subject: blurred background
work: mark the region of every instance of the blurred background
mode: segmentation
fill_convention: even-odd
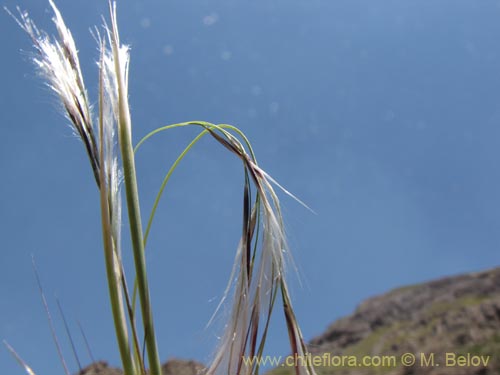
[[[263,169],[317,212],[313,214],[281,193],[290,244],[299,273],[290,272],[294,305],[307,341],[322,332],[332,321],[351,312],[362,299],[405,285],[454,274],[496,267],[500,262],[500,1],[326,0],[275,0],[257,1],[227,0],[157,1],[121,1],[117,8],[122,41],[131,45],[130,96],[135,141],[160,125],[196,119],[237,125],[249,136]],[[98,194],[85,151],[59,110],[58,102],[36,73],[30,59],[33,50],[28,37],[4,11],[0,16],[0,39],[3,46],[0,74],[0,172],[0,338],[7,340],[39,375],[63,373],[56,354],[31,265],[33,254],[71,372],[77,371],[55,302],[60,299],[83,364],[90,362],[76,321],[80,321],[95,357],[120,365],[109,306],[101,240]],[[148,267],[161,360],[178,357],[209,363],[223,319],[205,328],[226,286],[241,228],[242,164],[214,141],[206,137],[179,167],[163,197],[148,245]],[[197,131],[184,129],[161,134],[143,146],[137,156],[139,186],[145,220],[166,170]],[[97,102],[97,47],[89,29],[108,18],[106,1],[73,2],[60,0],[57,4],[74,35],[91,101]],[[27,10],[40,28],[54,34],[48,1],[3,0],[6,8]],[[268,355],[286,355],[290,351],[281,311],[277,310],[268,343]],[[5,375],[25,373],[3,347],[0,351],[0,367]],[[132,272],[126,225],[123,232],[125,262]]]

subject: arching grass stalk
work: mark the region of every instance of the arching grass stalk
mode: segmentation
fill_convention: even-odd
[[[243,215],[243,230],[230,280],[217,310],[227,298],[231,288],[235,284],[231,315],[212,363],[207,370],[208,375],[219,373],[230,374],[257,374],[259,370],[258,361],[253,361],[250,365],[243,357],[262,356],[276,297],[280,294],[288,330],[292,353],[302,358],[306,358],[307,349],[291,305],[285,274],[285,257],[288,253],[279,201],[272,184],[279,186],[287,194],[291,195],[258,166],[250,144],[244,134],[237,128],[228,124],[217,125],[201,121],[194,121],[165,126],[150,133],[142,139],[136,147],[136,150],[150,137],[162,131],[185,126],[198,126],[204,129],[185,149],[175,161],[165,177],[155,201],[149,221],[151,223],[162,193],[173,172],[187,152],[205,135],[209,134],[222,145],[242,160],[245,172]],[[315,374],[314,369],[310,363],[302,364],[295,363],[296,374]],[[260,220],[263,224],[261,252],[257,255],[257,245]],[[251,208],[250,179],[256,187],[257,194],[254,206]],[[243,145],[230,131],[242,138],[249,152]]]
[[[187,154],[205,135],[209,134],[209,130],[205,129],[198,134],[186,147],[180,154],[169,169],[163,180],[158,193],[157,193],[148,221],[144,235],[144,245],[146,248],[147,241],[158,205],[165,188],[173,173],[179,164]],[[153,136],[164,131],[181,127],[189,126],[216,127],[222,129],[230,129],[237,133],[244,141],[249,150],[252,160],[256,161],[255,155],[250,143],[244,133],[235,126],[227,124],[219,124],[217,125],[202,121],[190,121],[188,122],[178,123],[165,126],[155,129],[142,138],[134,148],[134,155],[139,149],[143,143]],[[134,297],[135,295],[135,287],[134,289]]]
[[[165,176],[161,184],[152,207],[144,234],[144,247],[146,248],[149,235],[152,225],[159,203],[167,184],[176,168],[188,153],[205,135],[209,134],[209,129],[204,129],[192,140],[180,154],[171,166]],[[181,127],[190,126],[202,126],[217,127],[223,129],[230,129],[239,135],[244,141],[248,149],[249,149],[252,160],[256,161],[255,155],[250,143],[244,133],[240,131],[237,127],[227,124],[221,124],[217,125],[201,121],[189,121],[191,122],[186,122],[168,125],[155,129],[142,138],[134,148],[134,155],[139,149],[143,143],[153,136],[164,131]],[[132,302],[132,310],[135,311],[137,287],[137,281],[135,279]],[[257,196],[256,204],[257,206],[259,197]]]

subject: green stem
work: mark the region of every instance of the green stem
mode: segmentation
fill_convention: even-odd
[[[123,167],[123,174],[125,186],[132,245],[137,278],[143,323],[150,369],[151,375],[161,375],[161,367],[157,347],[150,300],[145,258],[140,210],[133,149],[131,139],[131,133],[130,118],[127,106],[123,97],[119,94],[119,129],[120,145]]]
[[[112,25],[113,29],[112,36],[114,60],[118,86],[118,103],[119,111],[118,130],[123,169],[123,175],[125,187],[132,246],[133,250],[136,273],[138,284],[142,318],[149,364],[151,375],[160,375],[162,374],[153,321],[146,267],[140,209],[133,148],[131,137],[131,122],[128,101],[126,84],[122,73],[125,67],[121,67],[119,53],[120,44],[116,25],[113,21]]]
[[[110,225],[109,220],[109,216],[108,203],[106,195],[106,189],[101,184],[101,204],[102,226],[105,258],[108,286],[112,311],[116,334],[125,375],[135,375],[133,363],[131,358],[125,316],[119,286],[120,285],[121,271],[118,266],[119,262],[114,251]]]
[[[101,164],[99,174],[99,184],[102,228],[105,259],[109,294],[116,335],[125,375],[131,375],[135,374],[134,366],[130,351],[128,337],[128,332],[120,289],[120,282],[123,275],[121,271],[119,260],[114,245],[118,242],[113,240],[113,233],[111,227],[108,188],[105,179],[104,151],[103,136],[103,94],[102,71],[102,55],[101,60],[99,96],[99,108],[100,156]]]

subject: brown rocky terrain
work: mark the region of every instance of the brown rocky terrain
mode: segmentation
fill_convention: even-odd
[[[162,371],[163,375],[199,375],[203,372],[204,366],[198,362],[178,359],[171,359],[164,363],[162,367]],[[88,366],[78,373],[78,375],[123,375],[123,371],[120,369],[111,367],[104,361],[99,361]]]
[[[312,356],[310,360],[321,362],[316,368],[319,375],[500,375],[500,268],[490,270],[445,278],[427,283],[399,288],[382,295],[371,298],[361,303],[352,315],[338,320],[328,327],[325,332],[311,341],[309,345]],[[204,366],[192,361],[170,360],[163,367],[165,375],[196,375]],[[83,371],[78,375],[122,375],[121,370],[111,368],[99,361]],[[295,373],[293,368],[282,366],[269,372],[273,375],[291,375]]]
[[[360,304],[353,314],[335,322],[322,334],[310,341],[309,347],[312,354],[318,356],[323,355],[330,365],[317,367],[318,374],[367,375],[383,374],[398,375],[487,375],[500,374],[500,267],[491,270],[445,278],[427,283],[403,287],[369,299]],[[292,369],[282,367],[273,371],[274,374],[292,374]],[[368,364],[378,362],[380,366],[363,366],[363,356],[367,356]],[[403,362],[408,361],[406,367]]]
[[[88,366],[84,368],[79,372],[78,371],[78,375],[123,375],[123,373],[121,369],[115,368],[110,367],[107,362],[103,361],[100,361],[93,363]]]

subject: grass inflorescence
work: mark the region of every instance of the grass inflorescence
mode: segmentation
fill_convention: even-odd
[[[95,119],[92,112],[82,74],[75,42],[54,2],[49,0],[54,15],[53,20],[57,30],[57,37],[52,37],[38,29],[27,13],[20,11],[16,21],[31,38],[37,54],[33,58],[36,67],[51,89],[59,98],[65,113],[73,128],[84,144],[99,191],[104,253],[110,302],[123,369],[126,375],[162,375],[152,313],[145,257],[147,240],[161,196],[173,173],[185,156],[203,136],[208,135],[241,161],[244,171],[242,216],[242,230],[230,279],[216,312],[224,303],[231,301],[230,313],[212,362],[206,370],[206,374],[255,374],[259,373],[258,360],[249,365],[243,358],[263,355],[273,310],[278,303],[282,306],[293,354],[304,357],[308,352],[292,307],[286,279],[286,266],[289,256],[280,204],[274,185],[290,195],[260,167],[247,137],[237,127],[227,124],[215,124],[203,121],[192,121],[164,126],[145,136],[134,148],[132,144],[132,126],[128,100],[128,69],[130,57],[129,47],[120,43],[115,2],[109,2],[110,26],[104,25],[101,33],[97,28],[95,34],[100,53],[98,64],[99,78],[98,113]],[[142,224],[134,153],[151,137],[161,132],[184,127],[198,127],[200,132],[176,159],[161,184],[144,233]],[[128,288],[121,254],[122,186],[124,186],[132,248],[135,266],[133,292]],[[313,375],[315,370],[309,365],[296,366],[296,374]],[[137,294],[139,303],[143,337],[139,337],[136,303]],[[30,367],[8,346],[29,374],[34,374]],[[140,346],[145,341],[145,355]]]

